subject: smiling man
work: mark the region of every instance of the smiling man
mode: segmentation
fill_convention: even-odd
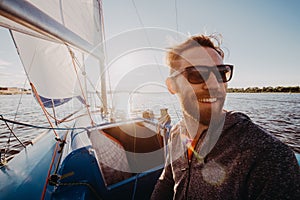
[[[227,82],[231,80],[233,72],[233,65],[223,63],[224,54],[216,37],[199,35],[192,37],[183,43],[170,49],[167,56],[171,74],[167,79],[166,83],[170,93],[177,95],[184,116],[182,120],[172,128],[168,146],[169,150],[168,160],[164,170],[156,185],[152,195],[152,199],[229,199],[300,199],[300,170],[293,152],[290,148],[272,136],[266,131],[252,122],[249,117],[242,113],[225,111],[223,107],[226,96]]]

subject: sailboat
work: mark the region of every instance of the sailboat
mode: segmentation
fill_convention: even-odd
[[[34,124],[19,123],[19,124],[45,130],[22,151],[7,163],[1,159],[0,180],[0,199],[145,199],[149,199],[155,184],[162,171],[167,153],[166,149],[170,123],[160,120],[168,117],[162,117],[158,120],[153,119],[153,113],[148,110],[140,117],[136,116],[125,118],[116,116],[113,108],[108,106],[108,95],[115,92],[107,84],[107,79],[106,46],[104,31],[102,5],[100,0],[77,0],[67,1],[57,0],[49,1],[29,0],[1,0],[0,5],[0,25],[9,29],[35,97],[43,112],[50,126],[44,127]],[[71,109],[61,117],[58,112],[62,107]],[[7,123],[17,123],[12,120],[1,118]],[[166,109],[162,109],[162,113],[166,113]],[[119,85],[122,89],[123,81]],[[114,59],[111,63],[117,63]],[[300,163],[299,153],[297,157]]]
[[[0,4],[0,25],[9,30],[19,55],[36,101],[40,106],[48,122],[49,127],[43,127],[33,124],[29,126],[46,130],[31,142],[32,143],[7,163],[1,159],[0,182],[0,199],[126,199],[145,199],[149,198],[165,163],[168,127],[151,117],[129,117],[120,119],[113,114],[113,110],[108,107],[107,94],[114,92],[107,91],[106,78],[108,73],[105,68],[105,49],[102,6],[100,0],[88,0],[62,1],[58,0],[44,1],[2,0]],[[60,119],[57,110],[71,102],[70,111]],[[100,81],[92,81],[88,75],[90,71],[92,75],[98,74]],[[7,119],[1,119],[7,123],[15,123]]]

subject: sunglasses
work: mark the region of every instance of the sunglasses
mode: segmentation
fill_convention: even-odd
[[[171,74],[169,77],[174,78],[182,73],[188,81],[192,84],[199,84],[203,83],[207,81],[209,77],[211,72],[213,72],[219,83],[225,83],[231,80],[233,73],[233,65],[225,64],[221,64],[223,65],[211,66],[193,66],[187,67],[181,70],[179,70]]]

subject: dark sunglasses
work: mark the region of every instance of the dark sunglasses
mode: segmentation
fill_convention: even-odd
[[[233,73],[233,65],[225,64],[221,64],[223,65],[211,66],[190,66],[178,71],[176,71],[170,75],[171,79],[173,76],[173,78],[181,74],[183,74],[188,81],[192,84],[199,84],[203,83],[207,81],[209,77],[211,72],[213,72],[217,79],[219,83],[225,83],[231,80]]]

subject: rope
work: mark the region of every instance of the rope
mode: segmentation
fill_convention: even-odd
[[[51,183],[50,174],[52,170],[52,168],[54,164],[55,158],[57,153],[60,153],[60,155],[58,159],[57,164],[54,171],[54,174],[58,174],[57,173],[59,165],[60,162],[62,157],[62,153],[61,153],[63,149],[65,144],[66,138],[69,132],[67,132],[64,137],[63,141],[60,142],[60,145],[57,141],[55,148],[54,153],[52,157],[51,163],[48,171],[46,182],[44,186],[44,187],[41,199],[44,199],[45,197],[45,195],[48,183]],[[58,149],[58,147],[61,147],[61,149]]]
[[[2,159],[2,155],[0,151],[0,166],[2,166],[6,164],[7,163],[6,156],[7,153],[9,148],[10,140],[12,134],[25,149],[26,147],[19,139],[15,134],[8,124],[7,124],[6,120],[5,122],[4,120],[5,124],[10,131],[9,137],[7,143],[7,145],[4,152],[3,157]],[[0,115],[0,120],[4,119],[2,115]]]
[[[53,116],[55,119],[55,125],[58,126],[58,122],[56,117],[55,106],[54,108],[54,103],[53,99],[51,99],[52,103],[52,107],[53,113],[54,116]]]
[[[135,180],[133,191],[132,200],[136,199],[135,198],[136,191],[137,187],[138,178],[139,174],[137,174]]]
[[[23,148],[26,148],[23,143],[20,142],[22,141],[19,141],[19,140],[14,134],[12,130],[14,129],[14,124],[12,124],[11,130],[10,127],[6,124],[10,131],[9,138],[8,136],[7,144],[5,148],[4,154],[4,158],[6,157],[6,153],[7,153],[10,146],[11,138],[12,133],[16,138],[21,144],[21,145],[25,147]],[[23,97],[23,93],[21,93],[21,96],[20,96],[16,111],[14,116],[14,120],[16,120],[18,113],[21,103],[21,101]],[[19,50],[18,49],[12,33],[11,29],[9,29],[9,33],[16,48],[18,54],[19,54]],[[27,81],[27,80],[26,78],[23,85],[23,87],[24,89]],[[3,118],[2,114],[1,117]]]
[[[59,169],[59,164],[61,160],[62,156],[62,150],[63,150],[66,138],[69,132],[67,132],[64,136],[64,137],[63,141],[58,141],[56,144],[54,152],[52,158],[50,166],[48,172],[46,181],[44,186],[43,191],[41,198],[43,200],[45,197],[46,192],[48,184],[58,186],[76,186],[80,185],[87,186],[97,198],[97,199],[101,199],[100,197],[94,188],[88,183],[82,182],[78,182],[62,183],[57,181],[64,178],[63,177],[63,176],[58,175],[57,173]],[[57,163],[55,166],[54,173],[53,175],[50,175],[54,164],[57,153],[60,153]],[[70,174],[73,175],[73,173],[71,173],[67,175],[64,177],[70,176]],[[58,148],[61,147],[60,149]]]
[[[66,143],[67,136],[69,132],[68,130],[65,135],[63,140],[60,145],[61,149],[57,151],[61,154],[60,155],[54,172],[56,175],[59,169],[59,164],[61,160],[62,156],[62,153],[61,153],[63,150],[64,146]]]
[[[139,13],[136,5],[134,0],[132,0],[132,3],[134,7],[136,13],[140,24],[143,27],[141,28],[145,28],[144,23],[143,25],[142,19]],[[176,21],[177,37],[178,35],[179,28],[178,21],[178,11],[177,0],[173,0],[175,1],[175,15]],[[160,68],[159,67],[158,62],[155,56],[154,58],[156,63],[162,80],[164,80],[164,77],[162,72]],[[144,31],[147,39],[148,44],[151,46],[152,46],[148,35],[146,31],[146,30]],[[175,111],[177,117],[179,120],[179,115],[177,110],[175,108],[177,107],[173,104],[172,103],[173,108]]]
[[[59,136],[55,130],[53,125],[49,118],[50,117],[46,114],[48,113],[37,92],[35,87],[34,87],[33,83],[30,83],[30,85],[34,94],[35,95],[37,100],[41,107],[47,119],[47,120],[51,127],[55,135],[55,138],[58,140],[60,140]]]
[[[60,120],[57,120],[58,125],[59,124],[63,122],[66,122],[71,121],[78,118],[79,116],[76,117],[69,119],[71,117],[82,110],[82,108],[72,113]],[[84,116],[85,115],[80,115],[80,116]]]
[[[52,107],[54,115],[54,116],[50,113],[49,113],[46,108],[44,111],[47,115],[48,116],[54,120],[55,120],[55,123],[59,123],[57,124],[61,123],[62,120],[60,120],[57,118],[56,117],[55,111],[53,107],[53,103],[52,102]]]
[[[50,166],[48,171],[47,176],[48,177],[50,177],[51,169],[52,171],[52,166],[53,166],[56,155],[56,154],[58,150],[57,150],[59,145],[59,141],[57,141],[56,144],[54,152],[52,158]],[[49,179],[47,177],[46,181],[45,186],[44,184],[43,192],[41,198],[43,200],[45,197],[45,195]]]
[[[55,130],[63,131],[68,130],[86,130],[90,127],[84,127],[70,128],[66,128],[52,127],[48,127],[38,126],[30,124],[19,122],[11,120],[4,118],[1,114],[0,116],[0,120],[5,122],[6,124],[6,122],[10,123],[24,126],[38,129]]]
[[[72,59],[73,68],[74,68],[77,78],[77,80],[78,80],[81,92],[84,99],[86,108],[91,121],[92,126],[93,125],[95,124],[91,116],[89,109],[88,110],[87,100],[83,90],[81,82],[79,78],[77,69],[76,68],[76,63],[75,63],[76,61],[75,56],[70,47],[66,44],[67,49],[68,48],[70,55]]]
[[[144,35],[145,34],[148,45],[151,47],[153,46],[151,42],[148,34],[145,28],[145,26],[142,21],[142,19],[139,13],[136,5],[134,0],[132,0],[132,3],[135,9],[135,11],[138,17],[140,24],[144,31]],[[159,70],[161,80],[164,81],[164,79],[165,79],[163,74],[159,66],[158,61],[156,57],[157,56],[153,56],[154,59],[157,66],[158,72]]]
[[[91,80],[86,76],[85,75],[85,80],[87,80],[92,88],[96,93],[96,95],[101,102],[103,105],[104,103],[103,98],[101,97],[99,93],[96,89],[96,88]],[[77,65],[78,66],[80,66],[80,64],[77,58],[75,57],[73,58]]]
[[[177,0],[174,0],[175,8],[175,20],[176,18],[175,22],[176,20],[176,26],[177,36],[178,38],[179,31],[178,16],[178,11]]]
[[[5,124],[10,131],[10,132],[18,141],[25,149],[26,147],[15,134],[8,124],[7,123],[7,122],[2,119],[4,119],[2,115],[0,115],[1,119],[0,117],[0,120],[2,120],[6,123]]]

